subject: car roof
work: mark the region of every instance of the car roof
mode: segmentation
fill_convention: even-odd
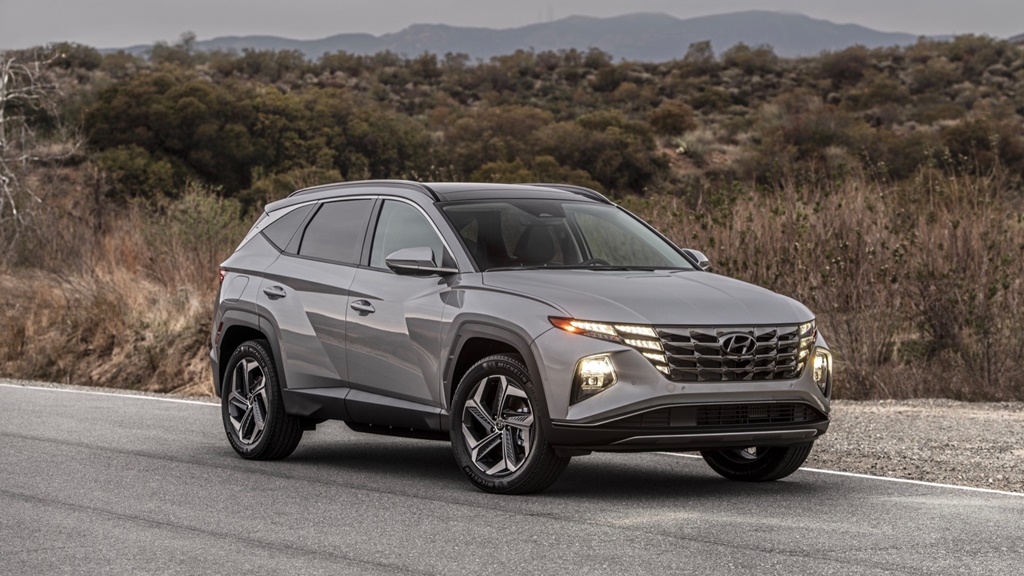
[[[464,183],[449,182],[427,183],[399,180],[369,180],[327,184],[300,190],[281,200],[268,204],[265,209],[270,212],[295,204],[330,198],[380,192],[374,188],[406,192],[425,195],[435,202],[444,202],[483,199],[552,199],[571,200],[612,204],[605,196],[588,188],[566,184],[520,184]]]

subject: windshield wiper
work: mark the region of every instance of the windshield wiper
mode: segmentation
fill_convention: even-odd
[[[629,266],[601,265],[589,265],[587,266],[576,266],[575,269],[602,271],[653,271],[657,268],[651,267]]]

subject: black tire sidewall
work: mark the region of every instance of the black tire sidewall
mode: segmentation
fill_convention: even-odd
[[[731,457],[724,451],[705,451],[701,453],[708,465],[720,475],[731,480],[757,482],[778,480],[796,471],[805,460],[810,451],[813,442],[799,445],[768,447],[763,455],[748,462],[738,461]]]
[[[470,368],[460,382],[453,397],[449,431],[454,455],[459,466],[476,486],[485,491],[495,493],[518,493],[536,477],[538,466],[544,466],[546,460],[554,457],[552,450],[547,444],[544,432],[546,415],[539,391],[535,387],[524,362],[516,356],[502,354],[485,358]],[[528,396],[535,418],[535,423],[532,449],[525,463],[515,472],[510,475],[496,478],[487,476],[476,467],[471,458],[462,433],[462,418],[465,404],[476,383],[489,375],[502,375],[513,380]]]

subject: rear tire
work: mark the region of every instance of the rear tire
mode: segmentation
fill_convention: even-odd
[[[269,342],[259,339],[245,342],[234,351],[227,364],[222,389],[222,418],[229,442],[238,455],[245,459],[258,460],[272,460],[285,458],[294,451],[302,437],[303,429],[301,419],[287,414],[284,409],[280,386]]]
[[[810,453],[813,442],[803,444],[781,447],[754,447],[738,450],[702,451],[701,454],[709,466],[720,475],[730,480],[754,482],[773,481],[786,477],[798,470]]]
[[[553,483],[567,467],[570,457],[559,457],[547,443],[544,434],[542,400],[521,357],[513,354],[498,354],[483,359],[469,369],[458,386],[453,399],[450,420],[450,437],[456,461],[474,485],[486,492],[502,494],[524,494],[542,491]]]

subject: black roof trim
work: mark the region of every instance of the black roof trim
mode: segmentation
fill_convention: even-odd
[[[427,185],[417,182],[405,180],[364,180],[320,185],[299,190],[289,195],[289,198],[332,189],[340,189],[348,187],[401,187],[421,192],[429,197],[436,202],[441,200],[439,196]]]
[[[608,198],[596,191],[585,187],[567,184],[535,183],[528,183],[524,185],[550,188],[564,191],[579,195],[609,205],[613,204]]]

